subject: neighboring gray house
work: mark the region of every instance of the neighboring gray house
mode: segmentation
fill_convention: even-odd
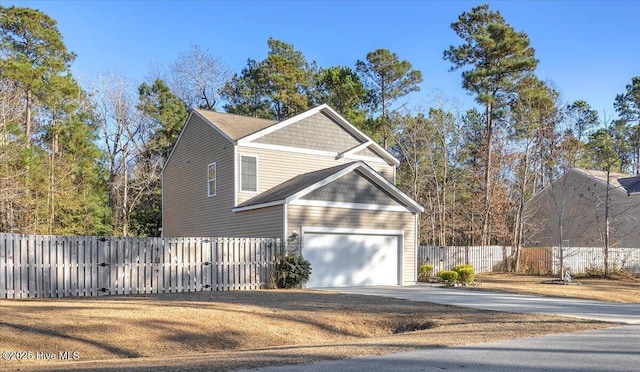
[[[602,247],[604,243],[607,176],[606,172],[573,168],[549,186],[534,196],[527,204],[528,231],[524,245],[531,247],[557,247],[562,245],[572,247]],[[611,173],[609,185],[610,247],[640,248],[640,195],[636,195],[640,190],[640,178],[618,173]]]
[[[390,284],[410,284],[416,281],[417,214],[424,209],[394,185],[398,160],[328,106],[322,105],[284,121],[278,122],[204,110],[192,110],[163,171],[163,235],[169,237],[189,236],[274,237],[289,240],[289,249],[299,249],[313,266],[309,287]]]

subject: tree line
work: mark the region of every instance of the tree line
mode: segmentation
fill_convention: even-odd
[[[427,107],[413,108],[406,106],[411,93],[420,90],[423,74],[390,50],[378,48],[350,66],[320,67],[292,45],[280,40],[268,39],[268,54],[262,59],[248,59],[243,70],[235,73],[219,58],[197,45],[177,57],[166,71],[158,72],[148,81],[136,84],[121,74],[103,73],[82,88],[70,70],[76,54],[67,50],[54,19],[35,9],[0,6],[1,51],[0,61],[0,232],[72,235],[158,236],[161,226],[161,170],[192,108],[202,108],[281,121],[315,106],[326,102],[401,160],[397,175],[398,186],[426,208],[420,217],[420,243],[433,245],[496,244],[522,245],[527,221],[526,202],[571,166],[640,174],[640,76],[634,77],[613,100],[617,117],[604,118],[583,99],[566,104],[553,84],[536,77],[537,57],[526,33],[513,29],[499,12],[484,4],[461,14],[450,26],[461,42],[443,51],[443,58],[451,63],[450,71],[460,73],[462,86],[475,97],[478,107],[465,110],[444,95],[435,95]]]

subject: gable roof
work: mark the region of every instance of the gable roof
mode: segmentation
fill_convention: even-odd
[[[287,204],[302,197],[355,170],[359,170],[365,174],[370,181],[387,192],[400,202],[404,207],[413,213],[422,212],[424,208],[379,174],[365,163],[361,161],[356,161],[320,170],[299,175],[238,205],[233,211],[238,212],[246,210],[256,209],[276,205]]]
[[[632,191],[635,184],[640,182],[640,177],[633,177],[627,174],[611,172],[609,174],[609,185],[616,190],[630,194]],[[571,170],[589,177],[603,184],[607,183],[607,171],[592,170],[579,168],[574,168]],[[640,191],[640,183],[634,188],[638,191]]]
[[[265,119],[257,118],[202,109],[192,109],[173,148],[166,161],[163,171],[169,163],[175,150],[193,115],[197,115],[201,118],[233,144],[248,144],[253,140],[261,137],[320,112],[324,113],[337,122],[344,129],[363,143],[336,155],[336,160],[350,154],[352,158],[359,159],[355,152],[368,149],[381,158],[392,164],[399,165],[399,160],[365,134],[350,123],[334,110],[327,105],[323,104],[281,122]]]
[[[239,139],[260,131],[278,122],[276,121],[233,114],[216,112],[215,111],[200,109],[193,109],[195,111],[221,131],[226,136],[233,141],[237,141]]]
[[[629,195],[640,193],[640,176],[636,176],[634,177],[627,174],[611,172],[609,185],[613,191]],[[552,182],[552,184],[560,182],[568,177],[572,173],[585,178],[591,179],[603,185],[606,185],[607,176],[607,172],[603,171],[579,168],[571,168],[560,177]],[[553,188],[553,185],[549,185],[543,189],[534,194],[532,198],[525,203],[530,204],[534,203]]]
[[[363,143],[368,143],[362,148],[358,148],[357,152],[366,148],[371,148],[372,151],[393,164],[399,165],[399,160],[352,124],[337,112],[326,104],[323,104],[285,120],[259,130],[238,140],[238,144],[247,144],[254,140],[286,127],[301,120],[321,112],[325,114],[335,121],[345,130]],[[344,156],[344,154],[338,154],[338,157]]]

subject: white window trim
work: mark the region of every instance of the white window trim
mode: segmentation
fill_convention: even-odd
[[[206,168],[207,174],[207,185],[208,197],[211,197],[216,196],[217,192],[217,162],[214,162],[207,165],[207,170]],[[215,187],[215,189],[213,193],[211,193],[211,189],[210,187],[212,179],[209,178],[209,169],[212,165],[215,171],[215,176],[213,179]]]
[[[259,163],[258,156],[256,155],[240,154],[239,161],[239,176],[240,192],[251,194],[257,194],[259,189]],[[246,191],[243,187],[242,180],[242,158],[245,157],[250,157],[255,158],[256,164],[256,187],[255,191],[247,190]]]

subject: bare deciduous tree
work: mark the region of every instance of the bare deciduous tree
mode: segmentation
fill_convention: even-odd
[[[144,145],[149,136],[147,123],[136,106],[135,85],[123,76],[115,74],[101,75],[97,80],[93,92],[94,111],[96,123],[100,133],[102,146],[106,154],[106,166],[108,170],[109,203],[112,213],[114,231],[120,231],[123,236],[128,236],[130,216],[138,198],[133,191],[139,192],[139,189],[132,189],[132,172],[138,158],[143,151]]]
[[[211,110],[215,109],[221,91],[231,76],[230,69],[219,59],[212,56],[208,50],[203,50],[199,45],[194,45],[188,53],[181,54],[171,66],[171,90],[191,108],[203,108]]]

